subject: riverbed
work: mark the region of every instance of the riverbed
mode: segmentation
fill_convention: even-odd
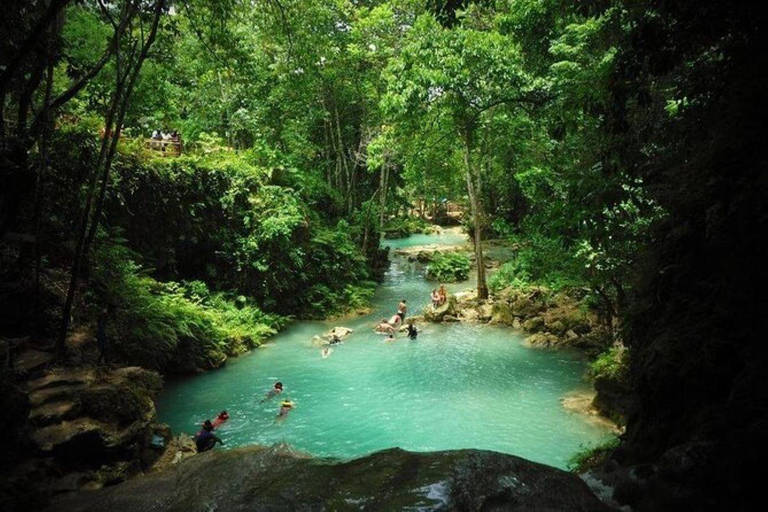
[[[507,327],[473,324],[417,324],[421,330],[415,342],[400,334],[393,343],[371,330],[378,319],[394,315],[399,299],[407,299],[410,314],[417,314],[429,305],[429,291],[437,285],[424,280],[424,266],[396,256],[372,301],[373,313],[346,320],[296,322],[262,347],[245,356],[230,360],[223,369],[168,383],[157,404],[159,420],[170,424],[175,432],[195,433],[202,421],[226,408],[231,418],[218,432],[226,447],[283,442],[317,456],[351,458],[394,446],[416,451],[473,448],[509,453],[564,469],[571,456],[583,446],[597,444],[613,435],[607,428],[561,406],[562,396],[591,389],[584,379],[586,361],[580,352],[566,350],[551,352],[525,348],[522,335]],[[325,359],[311,339],[339,324],[355,331]],[[459,234],[447,233],[443,235],[418,235],[407,239],[384,241],[392,248],[429,244],[452,245],[465,241]],[[276,421],[279,400],[261,400],[277,379],[285,384],[283,396],[295,402],[295,408],[284,420]],[[447,286],[450,292],[466,289],[466,283]]]

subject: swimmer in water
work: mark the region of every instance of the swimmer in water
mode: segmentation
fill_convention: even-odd
[[[276,420],[281,420],[285,418],[292,409],[293,409],[294,405],[292,401],[287,399],[282,401]]]
[[[385,341],[388,342],[392,342],[396,341],[393,334],[390,334]]]
[[[223,410],[212,422],[212,427],[217,428],[224,423],[229,419],[229,416],[226,410]]]
[[[273,388],[268,391],[265,397],[261,401],[261,403],[270,399],[277,395],[279,395],[283,390],[283,386],[282,382],[277,381],[279,382],[276,382]]]
[[[333,350],[327,347],[323,349],[321,353],[322,358],[326,358],[329,357],[332,351]]]

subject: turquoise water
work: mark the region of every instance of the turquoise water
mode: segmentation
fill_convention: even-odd
[[[423,280],[423,267],[396,258],[383,284],[374,297],[374,314],[348,320],[332,322],[297,322],[261,348],[245,356],[230,360],[224,369],[169,383],[158,402],[158,416],[176,431],[195,432],[204,419],[213,417],[220,409],[227,409],[231,418],[218,432],[229,448],[239,445],[285,443],[319,456],[353,457],[395,446],[416,451],[468,448],[480,448],[509,453],[562,468],[581,445],[606,440],[608,431],[563,408],[559,399],[569,392],[589,389],[582,377],[586,364],[578,352],[546,352],[524,348],[521,337],[508,328],[466,324],[420,324],[421,332],[415,342],[400,334],[394,343],[371,331],[376,320],[393,315],[400,298],[406,298],[414,315],[427,305],[432,284]],[[350,326],[356,331],[325,360],[310,339],[336,325]],[[277,379],[285,384],[284,395],[297,405],[285,420],[275,421],[279,400],[259,402]],[[385,242],[391,246],[445,242],[446,237],[420,235],[419,238]]]

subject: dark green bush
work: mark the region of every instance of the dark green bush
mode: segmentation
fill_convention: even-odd
[[[275,315],[265,314],[246,299],[233,300],[220,293],[211,294],[203,282],[194,282],[187,285],[172,282],[162,283],[146,275],[140,265],[135,262],[136,255],[119,243],[104,242],[96,252],[93,276],[98,302],[114,306],[108,325],[108,333],[112,341],[114,354],[123,361],[156,370],[187,372],[219,366],[230,355],[235,355],[256,346],[282,326],[284,320]]]
[[[462,253],[447,253],[436,255],[435,259],[429,264],[427,271],[427,278],[442,282],[455,282],[467,280],[469,276],[470,266],[470,261],[467,255]]]

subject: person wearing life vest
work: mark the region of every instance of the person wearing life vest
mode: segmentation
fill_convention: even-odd
[[[223,410],[212,422],[212,427],[217,428],[229,419],[229,416],[226,410]]]
[[[277,418],[279,420],[284,419],[293,408],[294,406],[293,401],[285,399],[281,403],[280,409]]]

